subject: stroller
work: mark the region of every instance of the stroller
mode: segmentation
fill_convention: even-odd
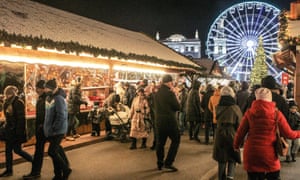
[[[123,142],[127,142],[128,139],[129,141],[130,126],[129,115],[130,111],[129,107],[120,103],[119,102],[116,106],[116,108],[112,108],[112,107],[107,108],[108,116],[108,118],[113,130],[112,135],[123,143]]]

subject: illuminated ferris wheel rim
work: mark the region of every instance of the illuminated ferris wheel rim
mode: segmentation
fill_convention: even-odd
[[[224,11],[218,16],[210,27],[210,30],[214,24],[215,25],[218,20],[223,16],[226,15],[226,14],[228,11],[229,10],[236,7],[236,6],[240,6],[242,5],[244,6],[246,4],[252,4],[250,5],[256,4],[260,4],[265,5],[271,7],[273,8],[271,9],[274,9],[278,11],[278,15],[280,12],[280,10],[276,7],[268,3],[256,1],[245,1],[247,2],[238,3],[231,6]]]
[[[275,20],[281,11],[273,5],[264,2],[252,1],[245,1],[247,2],[238,3],[233,5],[226,9],[215,19],[213,23],[210,27],[206,44],[206,52],[209,57],[219,61],[220,65],[227,65],[226,61],[220,62],[220,60],[230,56],[232,58],[237,57],[239,58],[254,59],[255,50],[258,44],[258,40],[261,35],[264,41],[264,46],[268,60],[272,59],[271,55],[279,49],[277,39],[277,35],[279,24],[274,25]],[[216,36],[220,30],[231,32],[230,28],[234,28],[235,34],[226,34],[226,38],[224,37],[225,41],[226,53],[222,56],[215,57],[214,49],[222,43]],[[277,72],[278,70],[273,68],[270,62],[268,65],[272,72]],[[225,28],[225,26],[220,29],[220,23],[227,23]],[[258,20],[260,20],[266,21],[261,24],[258,24]],[[252,68],[253,63],[249,63],[245,66],[251,66]],[[250,27],[249,23],[250,24],[255,27]],[[254,18],[256,22],[252,22]],[[261,25],[265,22],[265,26]],[[234,13],[237,17],[233,16]],[[256,28],[260,30],[254,29]]]

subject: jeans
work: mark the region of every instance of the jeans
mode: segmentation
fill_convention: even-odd
[[[44,153],[45,144],[47,140],[43,132],[43,128],[41,128],[37,131],[36,136],[36,140],[34,156],[32,165],[32,169],[31,173],[34,174],[40,174],[41,172],[42,165],[43,161]]]
[[[221,180],[232,179],[234,178],[236,163],[234,162],[230,162],[231,161],[227,162],[224,162],[226,163],[220,162],[218,164],[218,179]],[[226,164],[227,166],[227,175],[226,172]]]
[[[180,142],[180,133],[178,127],[173,127],[172,125],[168,127],[157,127],[157,143],[156,141],[157,146],[156,150],[157,160],[157,164],[158,166],[162,166],[163,164],[168,165],[172,165],[174,161],[177,154]],[[171,142],[171,144],[169,148],[167,156],[164,163],[164,150],[167,139],[168,138],[170,138]]]
[[[178,121],[179,129],[181,134],[184,132],[185,128],[185,119],[186,113],[181,111],[182,112],[178,112]]]
[[[199,137],[198,137],[201,126],[201,122],[199,121],[189,121],[189,126],[190,124],[189,131],[189,135],[190,139],[199,139]]]
[[[68,123],[69,127],[68,128],[68,133],[66,134],[70,135],[74,135],[77,134],[76,128],[79,126],[79,121],[76,115],[78,114],[76,113],[70,113],[68,116]]]
[[[291,156],[291,154],[297,154],[299,149],[300,143],[300,138],[298,138],[293,140],[287,139],[286,139],[289,145],[289,148],[287,156]]]
[[[5,148],[6,166],[6,170],[11,172],[14,170],[12,169],[13,163],[13,151],[17,154],[24,158],[25,159],[30,162],[34,161],[33,160],[32,156],[26,152],[22,150],[21,145],[21,143],[17,143],[9,141],[6,141],[5,144]]]
[[[62,135],[59,135],[48,137],[49,143],[48,153],[50,157],[51,157],[53,162],[54,170],[55,177],[63,177],[64,174],[67,174],[70,169],[69,166],[69,162],[64,151],[64,150],[61,145],[60,146],[62,140],[64,137],[63,133]]]

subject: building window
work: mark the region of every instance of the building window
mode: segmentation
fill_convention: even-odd
[[[194,52],[194,47],[191,47],[190,51],[193,52]]]

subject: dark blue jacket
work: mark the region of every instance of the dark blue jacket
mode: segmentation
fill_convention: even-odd
[[[68,116],[67,109],[67,105],[65,100],[66,96],[65,92],[60,88],[52,95],[46,98],[45,107],[45,116],[44,129],[44,133],[46,137],[52,136],[65,134],[67,132],[68,122],[67,123]]]

